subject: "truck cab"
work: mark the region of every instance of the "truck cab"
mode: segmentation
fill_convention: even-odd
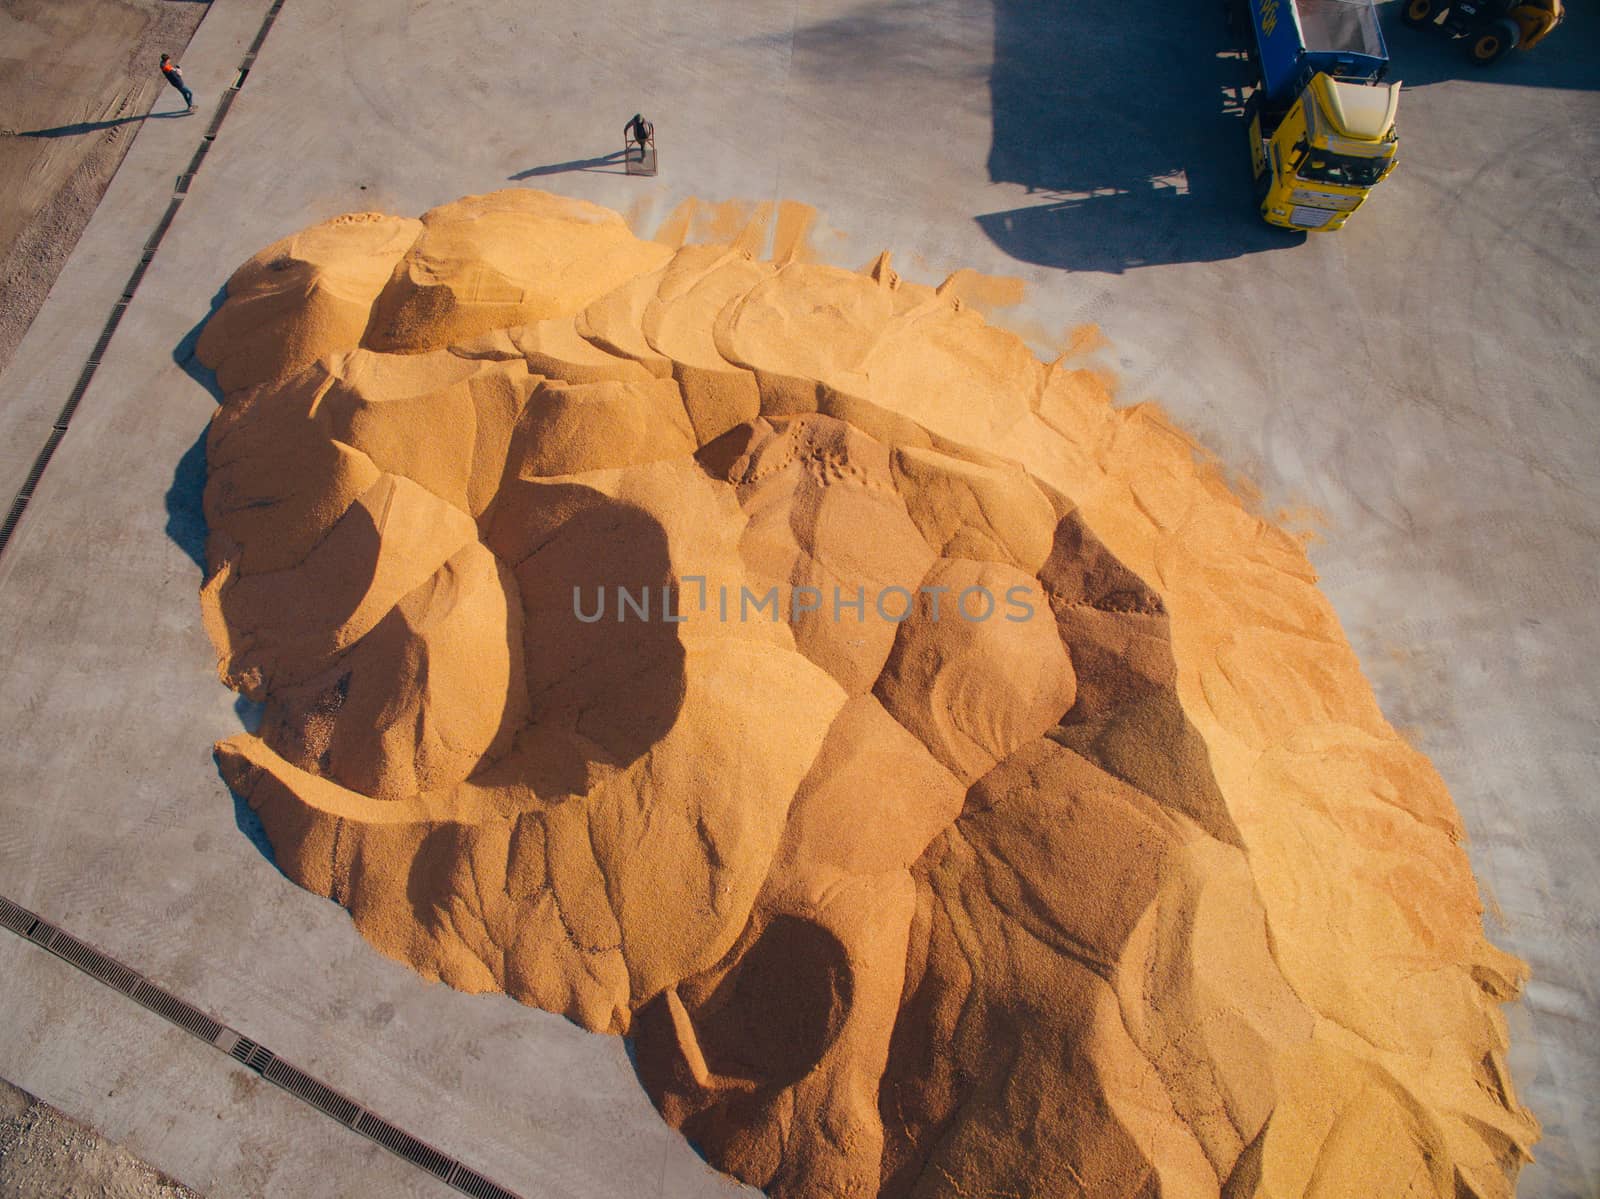
[[[1395,168],[1397,144],[1395,122],[1400,86],[1343,82],[1318,71],[1269,136],[1264,136],[1260,107],[1252,114],[1250,138],[1262,218],[1285,229],[1337,230],[1365,201],[1371,189]]]
[[[1395,165],[1397,147],[1396,116],[1400,86],[1384,82],[1389,62],[1373,0],[1234,0],[1246,12],[1254,35],[1251,56],[1261,75],[1245,107],[1260,215],[1269,223],[1286,228],[1319,231],[1339,229]]]

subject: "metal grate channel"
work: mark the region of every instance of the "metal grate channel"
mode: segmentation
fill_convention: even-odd
[[[265,17],[262,25],[256,37],[247,50],[247,58],[252,59],[260,50],[271,28],[283,6],[284,0],[275,0]]]
[[[231,1056],[243,1063],[248,1063],[251,1054],[258,1049],[257,1043],[250,1039],[241,1035],[228,1051]]]
[[[160,244],[169,230],[183,202],[181,197],[175,197],[169,204],[168,208],[146,244],[145,249],[153,253],[159,248]]]
[[[29,936],[38,919],[33,913],[5,898],[0,896],[0,925],[25,938]]]
[[[213,142],[203,138],[184,173],[186,177],[192,178],[197,172]]]
[[[451,1158],[370,1112],[363,1111],[354,1126],[355,1130],[393,1153],[446,1180],[457,1163]]]
[[[214,1041],[223,1030],[223,1026],[200,1010],[146,981],[140,980],[130,995],[137,1002],[203,1040]]]
[[[454,1188],[476,1199],[519,1199],[515,1195],[459,1163],[445,1181]]]
[[[0,551],[8,543],[28,502],[28,497],[19,495],[14,501],[4,520],[0,522]]]
[[[277,1057],[272,1051],[147,980],[136,971],[0,895],[0,925],[46,949],[89,976],[125,994],[154,1013],[216,1047],[275,1086],[474,1199],[520,1199],[517,1194],[498,1185],[456,1159],[404,1131],[308,1073]]]
[[[34,925],[27,934],[27,939],[38,944],[47,945],[52,935],[56,930],[54,926],[43,920],[36,918]]]
[[[262,1076],[268,1081],[308,1103],[346,1125],[354,1125],[363,1110],[358,1104],[306,1073],[276,1057],[262,1072]]]
[[[31,497],[64,433],[62,429],[54,428],[46,440],[45,445],[36,459],[19,492],[18,499],[25,503]]]
[[[114,309],[92,351],[89,358],[91,364],[98,365],[108,347],[122,316],[126,309],[119,304]]]
[[[97,950],[87,945],[58,928],[46,946],[55,954],[87,974],[126,994],[132,995],[140,981],[138,974]]]
[[[239,93],[232,89],[224,89],[218,102],[216,114],[208,131],[207,140],[214,140],[235,99]]]
[[[82,399],[93,377],[94,369],[91,365],[85,368],[67,401],[63,407],[53,427],[60,430],[64,431]]]

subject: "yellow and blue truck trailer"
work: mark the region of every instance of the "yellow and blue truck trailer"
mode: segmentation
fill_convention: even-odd
[[[1395,119],[1401,85],[1386,82],[1389,60],[1373,0],[1233,0],[1245,13],[1254,41],[1249,53],[1260,74],[1245,104],[1257,201],[1262,218],[1271,224],[1295,230],[1326,231],[1340,228],[1395,166],[1398,143]]]

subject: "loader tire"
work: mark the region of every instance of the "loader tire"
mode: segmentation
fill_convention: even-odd
[[[1520,30],[1516,23],[1506,17],[1494,21],[1480,29],[1468,39],[1468,57],[1477,66],[1487,66],[1497,61],[1517,46],[1520,40]]]
[[[1437,0],[1405,0],[1401,9],[1401,19],[1405,24],[1414,28],[1421,28],[1433,23],[1440,12],[1440,5]]]

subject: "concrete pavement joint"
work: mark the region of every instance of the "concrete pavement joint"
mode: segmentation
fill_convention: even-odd
[[[0,895],[0,926],[47,950],[64,961],[223,1052],[258,1075],[410,1163],[424,1169],[458,1191],[478,1199],[520,1199],[516,1195],[444,1153],[423,1142],[196,1007],[158,987],[132,969]]]
[[[111,312],[75,386],[64,405],[0,527],[0,554],[4,553],[81,400],[86,393],[135,292],[180,209],[195,176],[218,133],[285,1],[274,0],[245,54],[231,86],[224,91],[212,121],[183,174],[176,179],[172,201],[144,247],[143,253]]]

